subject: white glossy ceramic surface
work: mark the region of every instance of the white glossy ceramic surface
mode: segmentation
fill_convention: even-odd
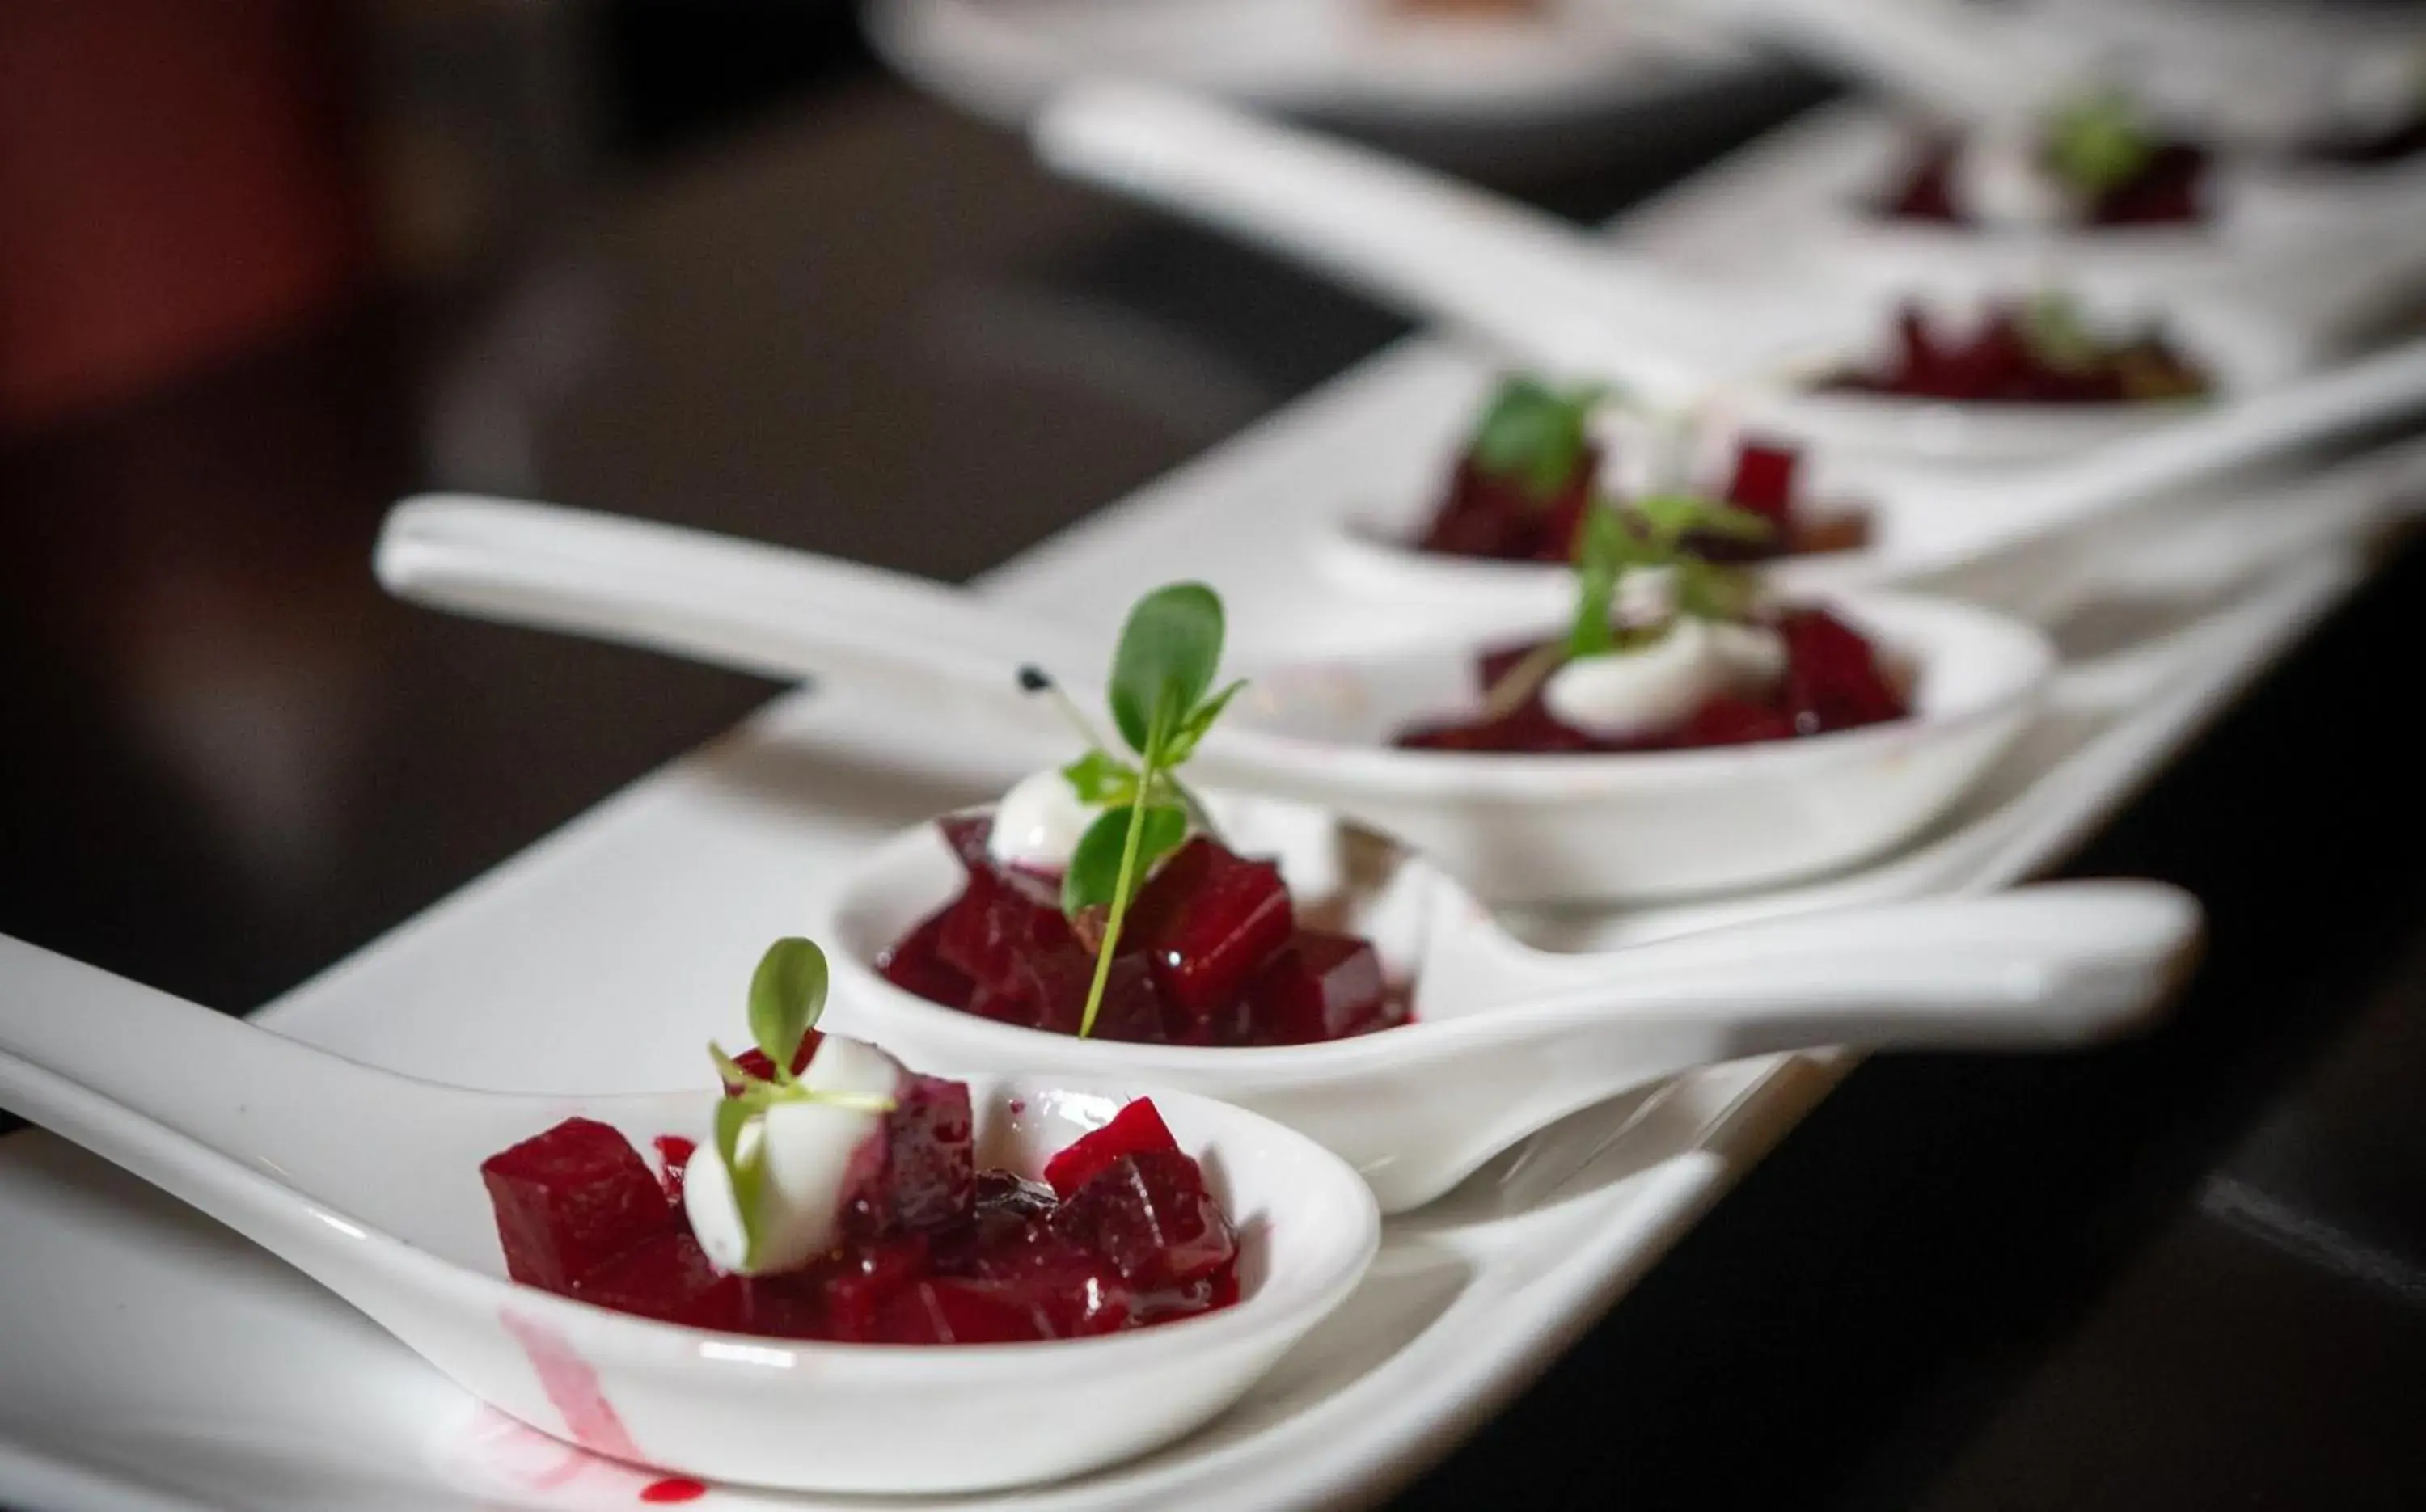
[[[1872,298],[1915,291],[1954,298],[2051,270],[2105,302],[2126,309],[2159,306],[2187,294],[2198,304],[2228,303],[2310,350],[2332,354],[2369,341],[2375,322],[2426,287],[2426,239],[2414,233],[2426,212],[2426,163],[2369,171],[2246,164],[2224,172],[2226,215],[2212,235],[2146,229],[2083,233],[2048,245],[1980,237],[1940,228],[1885,226],[1854,213],[1900,164],[1914,129],[1908,117],[1875,102],[1856,100],[1814,110],[1749,145],[1706,172],[1693,192],[1658,204],[1630,223],[1626,244],[1657,263],[1741,281],[1775,276],[1775,247],[1792,246],[1815,274]]]
[[[1410,724],[1471,713],[1481,700],[1473,654],[1528,636],[1502,634],[1469,646],[1260,673],[1234,707],[1238,734],[1277,734],[1276,740],[1206,742],[1197,762],[1205,778],[1324,806],[1401,838],[1492,904],[1636,903],[1803,877],[1887,850],[1945,812],[2028,721],[2055,661],[2052,649],[2035,629],[1949,601],[1873,595],[1835,599],[1828,604],[1915,673],[1912,718],[1815,737],[1708,749],[1612,754],[1515,756],[1390,749],[1388,738]],[[1535,624],[1543,639],[1558,626]]]
[[[1266,105],[1366,120],[1521,124],[1605,112],[1613,105],[1654,102],[1748,66],[1750,51],[1674,8],[1591,0],[1552,0],[1540,16],[1464,22],[1389,17],[1385,0],[872,0],[864,12],[870,40],[894,66],[930,88],[989,117],[1015,121],[1053,89],[1077,77],[1105,72],[1160,79]]]
[[[1458,716],[1481,700],[1472,669],[1478,652],[1559,629],[1533,619],[1493,624],[1467,642],[1327,659],[1231,660],[1251,687],[1200,748],[1193,769],[1205,779],[1316,802],[1409,840],[1495,904],[1639,900],[1790,879],[1886,849],[1944,811],[2026,719],[2053,655],[2036,631],[1953,603],[1879,598],[1832,603],[1913,673],[1915,717],[1825,736],[1706,750],[1524,758],[1391,749],[1393,735],[1417,721]],[[399,504],[384,527],[377,557],[380,581],[398,595],[512,622],[569,630],[766,672],[881,674],[890,684],[932,689],[981,717],[991,705],[1032,724],[1048,714],[1017,691],[1020,667],[1043,665],[1089,704],[1109,645],[1090,648],[1055,626],[993,611],[936,583],[673,527],[545,506],[437,495]]]
[[[224,1231],[55,1141],[29,1135],[0,1143],[0,1498],[57,1509],[298,1512],[405,1505],[421,1512],[626,1512],[649,1478],[486,1416],[435,1372],[325,1293]],[[654,1086],[727,1022],[734,975],[884,829],[994,789],[1009,775],[984,748],[867,696],[796,697],[717,748],[646,781],[279,1005],[265,1018],[287,1036],[412,1074],[474,1084],[606,1091]],[[1440,1204],[1385,1226],[1384,1251],[1355,1297],[1224,1417],[1182,1443],[1127,1466],[983,1504],[1030,1512],[1100,1512],[1149,1503],[1242,1512],[1367,1499],[1439,1455],[1623,1290],[1828,1086],[1844,1061],[1805,1057],[1731,1064],[1577,1116],[1520,1146]],[[1928,845],[1849,878],[1728,904],[1537,921],[1536,937],[1608,946],[1824,904],[1997,887],[2062,854],[2355,578],[2348,559],[2332,555],[2143,644],[2130,642],[2061,678],[2046,717]],[[1415,366],[1397,361],[1130,510],[1027,562],[995,588],[1011,603],[1118,614],[1134,563],[1118,539],[1142,528],[1177,547],[1200,522],[1237,530],[1236,510],[1275,507],[1254,482],[1351,445],[1366,404],[1401,400]],[[2208,564],[2167,591],[2200,605],[2245,571],[2234,528],[2207,549],[2154,542],[2159,560]],[[717,1490],[706,1505],[838,1511],[855,1504]],[[2094,602],[2110,583],[2138,603],[2145,590],[2099,576],[2072,588]],[[914,1497],[893,1504],[931,1510],[968,1503]]]
[[[1214,793],[1206,799],[1234,849],[1277,860],[1299,908],[1373,941],[1391,978],[1411,989],[1414,1022],[1371,1035],[1314,1045],[1221,1050],[1123,1043],[1022,1029],[933,1004],[887,983],[877,967],[884,952],[958,895],[965,874],[932,823],[904,831],[856,864],[812,931],[834,948],[837,1027],[899,1046],[915,1060],[985,1067],[1014,1064],[1187,1087],[1278,1118],[1337,1153],[1368,1180],[1387,1214],[1431,1202],[1512,1144],[1565,1116],[1704,1065],[1791,1049],[2064,1046],[2094,1041],[2146,1021],[2177,980],[2198,936],[2197,904],[2176,891],[2149,883],[2064,884],[1955,903],[1911,903],[1745,927],[1601,956],[1551,956],[1515,942],[1450,878],[1415,855],[1309,808]]]
[[[0,1101],[226,1223],[342,1296],[473,1393],[515,1419],[611,1458],[742,1485],[891,1493],[990,1489],[1066,1476],[1136,1455],[1193,1429],[1224,1408],[1355,1289],[1378,1245],[1378,1214],[1356,1176],[1302,1137],[1231,1106],[1158,1091],[1156,1107],[1240,1230],[1240,1301],[1220,1312],[1129,1333],[1043,1343],[927,1348],[806,1343],[708,1332],[637,1318],[509,1282],[479,1166],[489,1156],[576,1115],[612,1124],[643,1151],[658,1134],[710,1141],[714,1091],[590,1099],[500,1094],[412,1080],[341,1058],[0,936]],[[1039,1180],[1048,1158],[1140,1093],[1135,1086],[997,1073],[971,1080],[979,1165]]]
[[[1847,451],[2007,462],[2062,456],[2195,412],[2180,405],[2053,406],[1958,405],[1802,388],[1798,377],[1871,362],[1887,346],[1894,299],[1870,290],[1816,281],[1742,254],[1714,269],[1656,265],[1604,247],[1558,218],[1383,154],[1175,92],[1126,84],[1091,83],[1068,89],[1040,113],[1031,131],[1041,158],[1059,170],[1202,221],[1306,263],[1414,315],[1468,332],[1511,358],[1555,372],[1603,377],[1658,405],[1699,404],[1716,395],[1798,439]],[[2225,395],[2256,395],[2311,367],[2320,354],[2311,337],[2256,305],[2168,298],[2164,312],[2178,339]],[[2140,300],[2115,305],[2093,287],[2085,297],[2102,320],[2137,321]],[[1773,232],[1755,245],[1776,248]]]
[[[440,1512],[629,1512],[650,1476],[563,1446],[488,1411],[347,1305],[227,1230],[57,1139],[26,1134],[0,1147],[0,1499],[54,1512],[314,1512],[363,1508]],[[644,780],[264,1011],[259,1021],[300,1041],[408,1074],[469,1085],[597,1093],[653,1088],[729,1022],[734,980],[868,844],[937,810],[982,799],[1049,754],[840,687],[789,698],[724,741]],[[1439,1204],[1385,1224],[1383,1252],[1353,1298],[1220,1419],[1180,1443],[1108,1472],[975,1503],[999,1512],[1113,1512],[1144,1504],[1246,1512],[1371,1502],[1446,1453],[1633,1284],[1842,1073],[1843,1057],[1798,1056],[1729,1064],[1578,1115],[1523,1143]],[[2259,499],[2256,508],[2083,532],[2099,546],[1990,586],[2049,615],[2068,651],[2041,716],[1983,782],[1911,850],[1838,878],[1714,904],[1524,919],[1535,941],[1600,949],[1823,906],[1995,889],[2057,862],[2362,578],[2362,558]],[[1485,378],[1458,352],[1418,342],[1386,355],[992,575],[981,595],[1101,639],[1175,555],[1222,588],[1251,657],[1422,641],[1454,615],[1381,603],[1342,619],[1302,555],[1270,550],[1302,523],[1305,499],[1343,495],[1408,457],[1408,434],[1442,434]],[[1723,172],[1651,207],[1625,234],[1646,249],[1760,220],[1762,185]],[[852,1512],[863,1501],[717,1489],[700,1505],[759,1512]],[[966,1499],[898,1498],[892,1509],[965,1509]]]
[[[1822,513],[1841,508],[1861,513],[1870,533],[1863,548],[1778,560],[1762,567],[1769,580],[1786,593],[1823,592],[1918,583],[1956,571],[1983,571],[2050,534],[2029,491],[1967,488],[1911,468],[1829,467],[1825,458],[1806,458],[1806,495]],[[1423,552],[1410,546],[1439,502],[1448,465],[1428,485],[1334,517],[1317,540],[1318,559],[1333,581],[1351,595],[1417,603],[1464,605],[1478,615],[1551,615],[1574,597],[1573,572],[1563,564],[1481,560]],[[2187,502],[2228,514],[2264,502],[2269,512],[2313,520],[2328,534],[2426,497],[2426,442],[2408,441],[2346,460],[2312,475],[2197,495]],[[2163,506],[2162,493],[2115,505],[2117,516]]]

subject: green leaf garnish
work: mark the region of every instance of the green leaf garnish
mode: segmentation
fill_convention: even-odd
[[[824,952],[811,941],[794,937],[779,940],[767,950],[753,974],[749,994],[749,1024],[755,1045],[771,1064],[774,1081],[781,1085],[792,1081],[791,1065],[805,1036],[820,1016],[829,989],[830,971]]]
[[[1124,804],[1133,799],[1140,777],[1135,766],[1095,748],[1059,769],[1081,802],[1094,806]]]
[[[1098,816],[1080,839],[1063,878],[1061,897],[1063,911],[1073,914],[1091,907],[1109,907],[1120,893],[1120,879],[1124,864],[1147,870],[1184,843],[1189,828],[1189,812],[1178,805],[1156,804],[1141,808],[1112,809]],[[1132,829],[1141,821],[1143,829],[1136,838],[1135,860],[1130,861]]]
[[[1628,502],[1625,513],[1641,523],[1652,553],[1663,558],[1674,557],[1690,537],[1706,536],[1749,542],[1766,541],[1774,532],[1774,526],[1767,517],[1724,502],[1694,494],[1666,493],[1649,495]]]
[[[1568,641],[1567,654],[1579,658],[1603,654],[1613,649],[1613,617],[1618,582],[1634,554],[1634,542],[1625,523],[1615,508],[1604,501],[1592,505],[1578,534],[1574,563],[1577,586],[1577,604]]]
[[[2079,97],[2058,107],[2046,121],[2044,149],[2046,165],[2066,185],[2081,196],[2094,198],[2124,185],[2145,169],[2160,145],[2135,103],[2125,93],[2110,90]]]
[[[752,1120],[763,1114],[763,1108],[740,1098],[728,1097],[719,1102],[715,1117],[716,1146],[729,1180],[744,1236],[743,1268],[755,1270],[763,1226],[761,1200],[764,1183],[763,1144],[753,1148],[745,1161],[740,1149],[742,1134]]]
[[[2017,321],[2018,331],[2035,357],[2056,369],[2078,372],[2096,366],[2107,349],[2089,323],[2078,301],[2062,292],[2048,291],[2036,296],[2021,307]]]
[[[1547,504],[1557,497],[1573,475],[1588,446],[1588,421],[1592,410],[1606,395],[1606,390],[1590,386],[1562,391],[1521,374],[1503,380],[1478,423],[1468,450],[1476,466],[1486,475],[1517,481],[1537,503]]]
[[[771,1075],[763,1078],[738,1063],[712,1040],[706,1048],[727,1093],[718,1103],[714,1120],[715,1147],[728,1176],[744,1235],[744,1267],[755,1270],[763,1227],[761,1208],[765,1179],[762,1143],[743,1154],[743,1133],[775,1105],[787,1102],[816,1102],[870,1114],[893,1112],[896,1101],[882,1096],[811,1088],[794,1078],[790,1067],[804,1038],[819,1018],[829,987],[829,963],[821,948],[806,939],[785,938],[769,946],[753,973],[749,994],[749,1023],[755,1046],[769,1061]]]
[[[1059,770],[1082,803],[1105,809],[1081,837],[1063,879],[1061,903],[1066,914],[1102,908],[1107,917],[1078,1035],[1092,1035],[1128,909],[1147,870],[1183,843],[1192,825],[1210,830],[1203,807],[1176,775],[1243,685],[1238,682],[1211,693],[1226,630],[1221,599],[1202,583],[1184,583],[1155,589],[1132,607],[1114,655],[1107,699],[1115,727],[1137,759],[1134,764],[1103,748],[1083,715],[1040,668],[1022,668],[1021,684],[1027,691],[1051,694],[1092,748]]]
[[[1218,667],[1225,629],[1220,598],[1202,583],[1183,583],[1153,591],[1132,607],[1116,651],[1108,689],[1108,705],[1122,738],[1142,757],[1155,756],[1156,717],[1168,712],[1170,721],[1158,734],[1167,739],[1205,697]]]

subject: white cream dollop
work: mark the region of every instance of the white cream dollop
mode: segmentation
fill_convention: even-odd
[[[741,1156],[762,1160],[759,1252],[752,1264],[737,1200],[723,1163],[713,1144],[702,1144],[684,1166],[684,1204],[693,1233],[711,1263],[724,1273],[772,1274],[797,1269],[833,1247],[838,1235],[845,1183],[857,1155],[869,1140],[882,1137],[884,1114],[805,1100],[777,1102],[742,1133]],[[799,1079],[810,1089],[887,1099],[898,1096],[905,1074],[900,1064],[878,1048],[845,1037],[827,1036]]]
[[[1984,127],[1973,135],[1958,152],[1954,168],[1954,200],[1961,209],[1984,225],[2008,230],[2048,230],[2069,226],[2080,219],[2080,205],[2071,191],[2046,167],[2036,133]]]
[[[1082,836],[1099,812],[1082,802],[1059,770],[1049,768],[1029,775],[1010,789],[997,805],[988,841],[988,852],[998,863],[1046,872],[1065,871]]]
[[[1604,738],[1621,739],[1651,734],[1682,722],[1711,698],[1723,693],[1762,689],[1783,673],[1787,657],[1781,636],[1762,626],[1713,622],[1689,615],[1676,619],[1659,640],[1638,650],[1573,660],[1561,667],[1544,686],[1543,697],[1548,711],[1566,725]]]

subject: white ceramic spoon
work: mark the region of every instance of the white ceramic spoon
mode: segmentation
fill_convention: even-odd
[[[1828,593],[1922,582],[1958,570],[1984,571],[2020,550],[2084,531],[2093,523],[2142,511],[2183,480],[2222,472],[2198,460],[2209,420],[2203,420],[2022,478],[1946,476],[1907,469],[1870,474],[1866,481],[1816,490],[1821,505],[1861,508],[1869,523],[1869,540],[1860,549],[1779,559],[1761,569],[1771,582],[1787,593]],[[1572,572],[1562,564],[1484,560],[1420,551],[1412,543],[1435,500],[1411,493],[1382,512],[1335,515],[1319,528],[1316,560],[1331,579],[1356,596],[1489,613],[1551,615],[1573,598]],[[2266,485],[2261,491],[2289,516],[2382,511],[2426,491],[2426,442],[2412,440],[2358,456],[2297,483]],[[2417,368],[2420,408],[2426,408],[2426,346],[2401,362]],[[2217,497],[2215,508],[2231,508],[2238,498]]]
[[[1241,1235],[1241,1300],[1234,1309],[1153,1329],[1048,1343],[930,1348],[804,1343],[699,1331],[617,1313],[507,1281],[479,1162],[576,1114],[611,1123],[641,1146],[659,1133],[709,1139],[713,1092],[601,1098],[511,1095],[426,1083],[350,1062],[16,941],[0,936],[0,1102],[239,1231],[346,1299],[477,1396],[528,1424],[609,1456],[711,1479],[793,1488],[895,1493],[979,1490],[1058,1478],[1135,1455],[1215,1417],[1354,1289],[1379,1244],[1375,1204],[1353,1172],[1302,1137],[1252,1114],[1186,1094],[1153,1094],[1177,1139],[1198,1157]],[[1111,1084],[998,1073],[972,1079],[981,1164],[1035,1176],[1053,1151],[1108,1119],[1123,1100]]]
[[[1702,0],[1706,13],[1843,69],[1952,121],[2022,121],[2090,87],[2124,81],[2162,119],[2201,137],[2274,150],[2329,132],[2348,121],[2362,73],[2375,71],[2400,39],[2311,15],[2266,14],[2266,8],[2204,6],[2166,18],[2148,7],[2096,6],[2082,15],[2061,14],[2046,5],[1984,7],[1957,0]]]
[[[2055,657],[2037,630],[1953,602],[1870,594],[1830,601],[1917,670],[1914,718],[1811,738],[1679,752],[1506,756],[1390,749],[1389,738],[1410,724],[1463,715],[1481,700],[1473,667],[1478,651],[1558,632],[1556,621],[1517,617],[1473,623],[1454,641],[1410,651],[1236,668],[1254,681],[1200,751],[1192,769],[1206,779],[1316,803],[1399,835],[1496,904],[1640,900],[1787,880],[1880,853],[1916,832],[1955,799],[2028,720]],[[407,501],[391,513],[377,553],[379,577],[397,596],[485,617],[589,635],[781,676],[859,671],[892,686],[1050,717],[1015,689],[1019,666],[1042,665],[1080,694],[1099,685],[1110,649],[921,579],[658,524],[538,505],[441,496]]]
[[[2008,461],[2062,454],[2197,412],[2188,405],[2053,406],[1951,404],[1870,394],[1800,391],[1782,376],[1869,362],[1887,348],[1891,302],[1841,287],[1705,282],[1608,249],[1559,218],[1380,153],[1167,89],[1109,82],[1074,87],[1040,113],[1031,131],[1038,153],[1049,166],[1303,260],[1412,314],[1460,328],[1521,361],[1557,372],[1610,378],[1658,404],[1698,404],[1722,389],[1757,418],[1802,439],[1865,451]],[[2258,394],[2314,364],[2308,340],[2235,305],[2205,304],[2173,310],[2174,323],[2225,394]]]
[[[1278,859],[1301,912],[1318,911],[1374,942],[1394,980],[1413,985],[1415,1022],[1347,1040],[1265,1049],[1203,1049],[1088,1040],[1005,1024],[930,1003],[886,982],[876,970],[881,953],[958,895],[963,873],[932,823],[905,831],[867,853],[835,888],[817,926],[835,951],[837,1023],[944,1064],[1019,1064],[1182,1086],[1266,1114],[1315,1138],[1367,1176],[1385,1212],[1404,1211],[1440,1196],[1502,1149],[1575,1110],[1709,1062],[1835,1044],[1867,1049],[2048,1047],[2094,1041],[2144,1021],[2183,970],[2199,934],[2197,903],[2167,885],[2124,882],[2047,884],[1987,898],[1906,903],[1730,928],[1598,956],[1552,956],[1517,943],[1457,882],[1408,849],[1301,805],[1214,794],[1207,802],[1234,849]]]

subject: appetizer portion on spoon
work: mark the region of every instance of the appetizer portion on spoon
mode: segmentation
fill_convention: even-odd
[[[1423,552],[1478,559],[1563,563],[1574,560],[1589,513],[1600,496],[1609,446],[1593,426],[1608,392],[1593,386],[1563,387],[1521,372],[1503,378],[1484,406],[1452,468],[1446,491],[1415,544]],[[1818,504],[1798,493],[1799,448],[1771,439],[1748,436],[1738,439],[1720,500],[1766,520],[1769,529],[1758,536],[1715,537],[1699,542],[1705,555],[1742,561],[1852,549],[1867,539],[1867,521],[1858,507]]]
[[[1200,585],[1174,585],[1147,595],[1132,611],[1114,656],[1108,703],[1128,755],[1116,755],[1096,738],[1087,717],[1038,669],[1023,673],[1023,684],[1059,701],[1091,748],[1068,765],[1037,773],[1016,784],[991,812],[948,815],[937,823],[965,876],[958,894],[890,947],[878,965],[885,980],[931,1002],[1022,1028],[1143,1043],[1231,1046],[1297,1044],[1348,1037],[1405,1022],[1407,999],[1385,980],[1380,957],[1369,941],[1302,922],[1277,864],[1232,851],[1177,773],[1242,684],[1214,690],[1224,629],[1220,600]]]
[[[1921,304],[1907,301],[1898,314],[1894,346],[1883,359],[1841,367],[1820,382],[1821,391],[1955,403],[2024,406],[2107,406],[2168,403],[2207,397],[2215,388],[2206,369],[2178,346],[2159,322],[2112,335],[2097,329],[2074,301],[2059,294],[2045,294],[2027,300],[1992,302],[1968,332],[1948,333]]]
[[[480,1167],[511,1279],[623,1312],[689,1327],[788,1339],[912,1345],[1001,1343],[1106,1334],[1213,1311],[1237,1301],[1237,1238],[1193,1158],[1182,1151],[1151,1102],[1141,1099],[1052,1157],[1040,1182],[978,1164],[969,1086],[911,1071],[877,1046],[816,1029],[827,992],[828,961],[813,941],[787,938],[769,948],[752,981],[750,1021],[756,1048],[736,1060],[711,1047],[723,1087],[710,1145],[660,1136],[661,1176],[612,1124],[573,1117],[489,1158]]]
[[[1624,507],[1595,506],[1576,557],[1577,609],[1565,636],[1494,651],[1477,662],[1480,707],[1453,718],[1423,722],[1399,732],[1395,744],[1408,749],[1526,754],[1674,750],[1792,739],[1884,723],[1910,716],[1912,672],[1824,607],[1782,607],[1764,600],[1757,581],[1743,570],[1710,562],[1693,547],[1702,539],[1758,539],[1770,529],[1765,518],[1717,501],[1681,493],[1647,496]]]
[[[2022,128],[1983,123],[1965,134],[1936,130],[1927,134],[1871,208],[1882,217],[1990,230],[2049,231],[2200,224],[2212,215],[2207,193],[2211,156],[2205,147],[2164,132],[2147,121],[2129,94],[2102,89],[2066,101]]]

